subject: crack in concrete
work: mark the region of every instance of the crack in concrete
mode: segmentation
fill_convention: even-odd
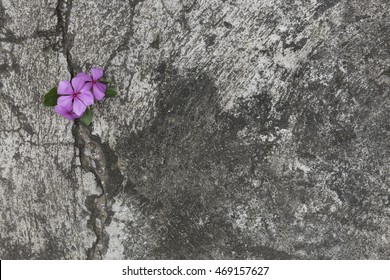
[[[74,153],[75,157],[79,156],[82,169],[93,173],[96,179],[97,184],[101,191],[100,196],[92,195],[88,197],[85,202],[87,208],[90,212],[90,217],[87,223],[96,236],[96,240],[87,251],[87,259],[101,259],[104,252],[108,246],[108,238],[105,239],[104,230],[108,215],[107,208],[107,193],[105,183],[107,179],[105,155],[101,146],[101,140],[96,136],[92,136],[91,131],[76,119],[72,128],[72,133],[75,141],[74,145],[75,149]],[[67,67],[71,77],[75,77],[75,68],[72,59],[71,51],[73,43],[69,33],[70,16],[73,2],[70,0],[59,0],[56,9],[58,21],[57,24],[57,30],[62,36],[61,40],[56,47],[65,55],[67,63]],[[74,173],[77,165],[73,161],[72,166]],[[78,156],[76,149],[79,150]]]
[[[5,30],[5,32],[1,34],[5,37],[1,38],[0,37],[0,42],[10,43],[17,44],[22,44],[24,41],[37,38],[44,38],[48,40],[50,40],[57,35],[57,31],[48,30],[44,31],[40,31],[38,30],[33,32],[31,35],[27,36],[17,36],[12,32],[9,30]]]
[[[75,120],[72,129],[72,133],[75,141],[74,145],[75,149],[74,156],[80,158],[81,168],[94,174],[97,184],[101,191],[101,195],[91,195],[87,197],[85,203],[87,208],[90,212],[90,217],[87,224],[96,236],[96,240],[87,251],[87,259],[101,259],[107,250],[109,241],[109,238],[105,231],[105,226],[109,224],[113,214],[108,204],[109,199],[114,197],[118,191],[124,179],[117,164],[118,158],[108,145],[103,143],[99,137],[92,134],[92,129],[81,124],[79,120]],[[67,67],[71,77],[75,77],[75,67],[72,61],[71,50],[73,46],[73,40],[68,32],[70,21],[70,17],[73,1],[71,0],[59,0],[56,9],[58,21],[57,24],[57,30],[62,36],[61,40],[56,47],[66,56]],[[118,51],[124,47],[125,42],[127,42],[133,31],[131,30],[126,35],[124,41],[119,48]],[[131,1],[132,14],[133,19],[135,6],[141,1],[139,0]],[[72,171],[76,174],[76,162],[72,162]],[[77,155],[77,149],[80,151]]]
[[[73,3],[73,0],[59,0],[56,9],[57,17],[58,19],[57,24],[57,28],[58,32],[63,36],[57,47],[61,50],[66,57],[68,70],[72,78],[75,74],[74,66],[72,62],[71,49],[73,45],[73,42],[69,36],[68,30],[69,30],[70,17]]]
[[[80,156],[81,167],[85,170],[93,173],[96,179],[98,187],[102,190],[100,196],[94,195],[89,196],[86,200],[86,205],[91,214],[88,224],[96,235],[96,240],[88,251],[87,256],[88,259],[102,259],[104,247],[108,247],[104,239],[104,228],[108,216],[107,209],[107,195],[106,184],[108,173],[107,175],[105,155],[102,148],[100,139],[96,136],[92,136],[90,130],[79,122],[76,121],[72,131],[75,139],[75,145],[80,151],[79,158]]]
[[[75,139],[75,145],[80,151],[79,155],[82,168],[87,171],[92,172],[96,178],[97,184],[101,191],[101,195],[92,195],[86,198],[86,205],[91,214],[88,224],[94,232],[96,236],[96,240],[88,251],[87,256],[88,259],[102,259],[102,256],[106,253],[108,248],[109,238],[105,231],[105,226],[109,224],[113,215],[109,202],[118,192],[124,180],[124,178],[119,169],[118,163],[118,159],[113,150],[107,144],[103,143],[99,137],[92,134],[92,129],[81,124],[80,122],[76,121],[72,132]]]

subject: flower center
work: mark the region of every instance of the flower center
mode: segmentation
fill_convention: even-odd
[[[73,94],[73,98],[77,98],[78,95],[79,94],[74,92]]]
[[[91,82],[92,84],[96,84],[96,80],[92,80]]]

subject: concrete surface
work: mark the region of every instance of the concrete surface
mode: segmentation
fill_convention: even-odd
[[[390,144],[390,3],[386,0],[184,0],[104,1],[0,0],[0,259],[390,259]],[[41,96],[57,82],[92,66],[105,68],[107,79],[113,81],[120,95],[96,105],[93,125],[89,127],[63,119],[41,104]]]

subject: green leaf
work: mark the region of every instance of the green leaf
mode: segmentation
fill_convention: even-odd
[[[106,84],[113,84],[109,81],[100,79],[99,82]]]
[[[84,113],[80,119],[81,122],[87,126],[89,126],[91,123],[93,115],[92,109],[91,107],[87,107],[86,111]]]
[[[56,105],[57,105],[57,100],[59,96],[57,93],[57,87],[54,87],[48,91],[44,96],[43,103],[45,106],[52,107]]]
[[[117,95],[117,92],[112,88],[107,88],[105,95],[107,97],[113,97]]]

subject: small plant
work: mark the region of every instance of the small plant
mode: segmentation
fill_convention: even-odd
[[[49,107],[54,107],[54,111],[60,115],[70,120],[78,119],[87,126],[89,126],[92,120],[93,115],[91,105],[93,105],[96,100],[98,101],[102,100],[106,97],[113,97],[117,95],[117,92],[112,88],[107,86],[112,83],[102,79],[103,75],[103,70],[98,68],[91,68],[90,75],[82,72],[77,74],[71,81],[65,80],[60,81],[59,84],[51,89],[44,95],[43,104]]]

